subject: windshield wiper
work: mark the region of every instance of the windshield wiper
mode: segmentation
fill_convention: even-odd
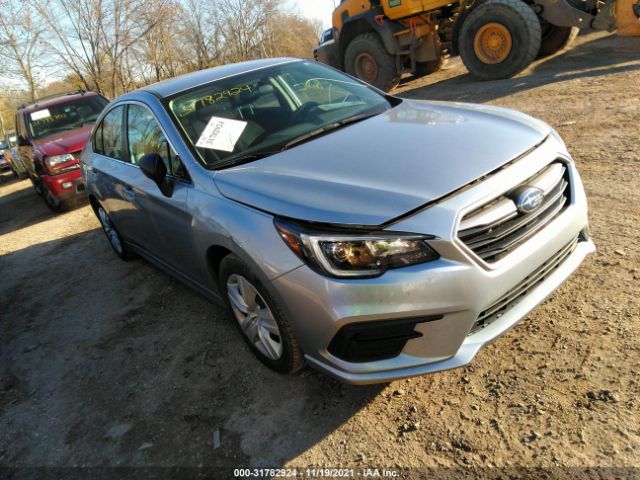
[[[261,159],[281,152],[283,150],[279,149],[278,150],[268,151],[260,151],[239,156],[215,165],[215,168],[224,168],[252,161]]]
[[[305,142],[311,139],[335,130],[342,128],[347,125],[353,124],[371,117],[379,115],[384,110],[380,111],[378,111],[358,114],[311,131],[294,138],[285,144],[281,150],[282,151],[286,150],[294,146]]]

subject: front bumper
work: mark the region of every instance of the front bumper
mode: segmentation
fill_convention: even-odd
[[[40,177],[42,182],[54,196],[62,200],[68,200],[80,196],[85,195],[85,185],[81,175],[81,169],[78,168],[67,172],[55,175],[44,175]]]
[[[507,331],[553,293],[595,248],[588,234],[587,204],[581,181],[573,162],[556,142],[548,141],[531,154],[480,183],[413,216],[394,225],[390,229],[415,233],[435,234],[438,239],[431,244],[443,257],[438,261],[389,271],[380,277],[372,279],[339,279],[324,277],[304,265],[272,281],[276,294],[284,305],[309,364],[345,382],[356,384],[378,383],[458,367],[469,363],[480,349]],[[517,185],[557,158],[567,161],[571,182],[572,196],[570,205],[556,218],[511,254],[492,265],[488,265],[473,255],[456,236],[458,224],[465,212],[510,187]],[[331,343],[343,326],[364,322],[402,320],[410,318],[431,318],[414,326],[420,337],[409,339],[400,353],[392,358],[362,362],[347,361],[329,352]],[[544,279],[527,289],[526,294],[487,326],[470,334],[480,314],[542,268],[544,264],[577,239],[578,243]]]

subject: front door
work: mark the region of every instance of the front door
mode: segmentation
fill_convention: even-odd
[[[188,275],[197,270],[192,230],[192,218],[187,207],[189,193],[193,186],[182,163],[168,141],[151,110],[141,104],[133,103],[127,106],[127,123],[126,127],[129,161],[134,166],[144,154],[157,153],[162,157],[168,172],[167,180],[173,184],[172,192],[166,195],[162,193],[157,185],[143,175],[138,167],[139,176],[132,177],[131,186],[134,193],[134,202],[150,223],[150,234],[139,242],[152,255],[175,270]]]

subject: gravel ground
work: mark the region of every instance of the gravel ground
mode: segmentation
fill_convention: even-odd
[[[265,370],[245,347],[224,310],[143,261],[121,262],[111,251],[89,206],[59,215],[51,214],[25,181],[6,180],[0,187],[0,381],[0,475],[92,478],[121,476],[182,478],[207,472],[216,478],[233,478],[232,472],[214,475],[218,467],[388,467],[404,478],[499,478],[517,466],[543,470],[516,470],[517,476],[578,478],[630,478],[640,476],[640,470],[607,468],[640,467],[639,313],[640,245],[636,226],[640,223],[640,40],[593,34],[580,37],[574,49],[536,64],[515,79],[480,83],[469,77],[457,59],[435,75],[401,85],[397,92],[404,97],[486,103],[515,108],[543,119],[560,131],[581,170],[590,201],[592,232],[598,250],[553,297],[502,338],[486,348],[465,368],[383,385],[360,387],[343,385],[308,368],[289,378]],[[118,475],[105,467],[208,467],[212,470],[121,470]],[[10,467],[103,467],[95,470],[5,470]]]

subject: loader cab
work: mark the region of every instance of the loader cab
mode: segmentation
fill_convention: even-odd
[[[342,69],[342,64],[340,51],[336,43],[335,38],[337,36],[334,28],[326,30],[321,34],[318,45],[314,50],[314,59],[322,63],[327,64],[335,68]]]

